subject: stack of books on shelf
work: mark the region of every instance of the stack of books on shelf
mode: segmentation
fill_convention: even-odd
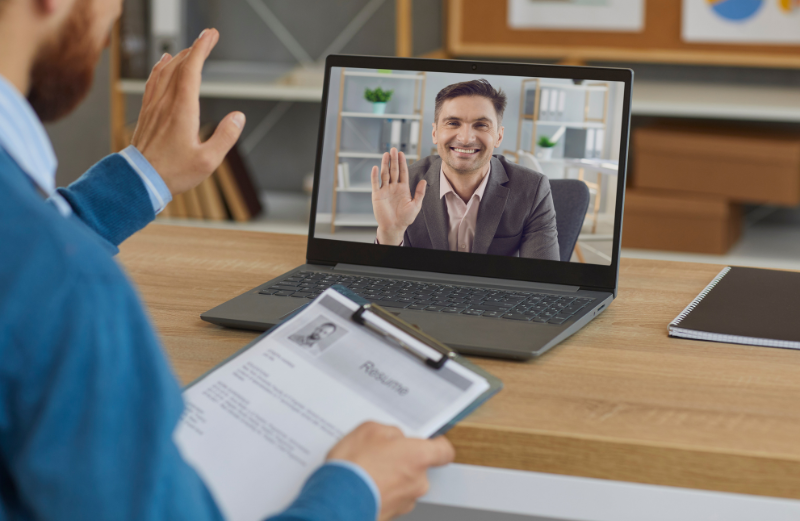
[[[203,219],[213,221],[222,221],[230,219],[239,222],[246,222],[261,213],[263,209],[258,197],[258,193],[243,160],[235,146],[214,173],[199,185],[186,193],[175,196],[160,215],[162,217]]]

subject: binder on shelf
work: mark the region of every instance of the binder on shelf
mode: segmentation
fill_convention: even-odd
[[[184,0],[150,0],[150,14],[150,59],[152,64],[156,63],[165,52],[174,55],[182,50],[186,42],[184,31],[185,23],[185,11]]]
[[[604,129],[595,129],[594,153],[592,157],[595,158],[601,158],[603,154],[604,143],[605,133]]]
[[[123,10],[120,20],[120,74],[122,78],[145,79],[149,76],[150,69],[149,64],[150,60],[149,47],[149,4],[150,0],[126,0],[123,4]]]
[[[414,156],[419,156],[419,146],[420,124],[419,120],[414,120],[410,122],[409,137],[409,143],[408,154]]]
[[[563,119],[566,106],[566,91],[560,89],[558,97],[558,105],[557,109],[558,119]]]
[[[402,121],[398,119],[392,119],[391,122],[391,127],[390,142],[389,149],[394,148],[400,150],[401,142],[402,125]]]
[[[502,389],[503,382],[429,336],[341,286],[333,286],[221,364],[188,386],[183,393],[186,409],[173,437],[185,459],[199,472],[227,519],[241,521],[266,518],[284,509],[342,436],[367,420],[397,426],[407,437],[426,438],[441,435]]]
[[[586,134],[585,151],[583,157],[588,158],[594,158],[595,136],[595,129],[590,128],[586,130]]]
[[[550,96],[550,89],[541,89],[540,100],[540,106],[539,119],[544,120],[549,120]]]
[[[587,134],[587,129],[577,128],[567,128],[564,137],[564,150],[563,154],[565,158],[582,158],[586,157],[586,151],[588,139]]]
[[[350,187],[349,164],[346,162],[342,162],[337,165],[337,179],[338,183],[337,185],[338,189],[347,189]]]
[[[535,109],[536,89],[529,89],[525,91],[525,96],[524,115],[533,116]]]
[[[401,151],[405,154],[408,154],[410,135],[410,125],[407,120],[403,119],[401,122],[401,135],[400,146],[397,151]]]
[[[550,96],[550,116],[552,120],[558,119],[558,110],[559,98],[560,92],[556,90],[552,90]]]

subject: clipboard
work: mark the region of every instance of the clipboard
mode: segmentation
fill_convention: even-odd
[[[489,384],[489,388],[466,408],[430,437],[432,438],[444,434],[468,416],[503,388],[503,382],[492,374],[471,362],[447,346],[408,323],[398,318],[384,308],[372,303],[343,286],[335,285],[330,287],[361,306],[361,315],[371,312],[379,316],[394,326],[442,354],[441,360],[426,360],[423,356],[413,353],[433,370],[439,369],[447,362],[458,364],[483,377]],[[383,331],[378,333],[385,337],[394,338],[390,331]],[[354,321],[358,323],[358,318],[354,317]]]
[[[468,406],[432,435],[431,438],[444,434],[469,415],[503,388],[503,382],[492,374],[471,362],[444,344],[397,317],[385,309],[367,300],[341,285],[334,285],[329,288],[334,290],[360,306],[351,318],[352,322],[362,327],[366,327],[396,346],[407,351],[432,370],[439,370],[447,363],[458,364],[485,379],[489,385],[488,389],[481,394]],[[187,385],[185,391],[201,381],[215,371],[233,360],[268,336],[283,324],[303,312],[310,303],[309,302],[286,316],[281,321],[236,352]],[[420,352],[399,337],[398,332],[405,333],[437,353],[439,357],[435,358]],[[379,328],[367,318],[372,315],[378,317],[391,326],[387,328]]]

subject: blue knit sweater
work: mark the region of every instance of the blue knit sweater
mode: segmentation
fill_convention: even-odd
[[[0,520],[202,520],[221,519],[219,509],[195,471],[184,462],[171,438],[183,409],[179,386],[169,367],[150,322],[131,283],[113,259],[119,244],[154,219],[153,207],[142,181],[121,156],[110,155],[61,193],[74,209],[74,216],[65,219],[50,205],[45,203],[17,164],[0,148]],[[375,520],[377,504],[367,484],[349,469],[326,464],[309,479],[297,500],[274,520]]]

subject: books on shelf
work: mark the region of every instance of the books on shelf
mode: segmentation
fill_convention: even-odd
[[[418,155],[420,123],[418,120],[396,119],[388,118],[382,121],[380,139],[381,153],[390,151],[392,148],[396,148],[408,155]]]
[[[258,191],[255,185],[251,174],[236,144],[228,153],[223,163],[229,165],[235,181],[237,188],[243,199],[251,219],[260,214],[263,209],[258,195]]]
[[[419,142],[420,126],[420,122],[416,120],[410,122],[408,146],[407,154],[413,156],[417,156],[419,153]]]
[[[196,187],[182,194],[175,195],[159,217],[190,218],[217,221],[232,219],[239,222],[248,221],[263,211],[258,192],[247,167],[236,146],[233,147],[217,170]],[[213,127],[204,127],[201,131],[201,139],[205,140],[212,132]]]

